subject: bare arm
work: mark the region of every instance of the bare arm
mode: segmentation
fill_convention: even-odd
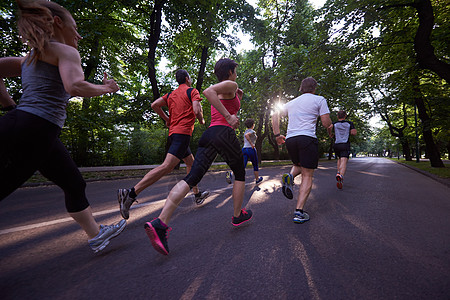
[[[273,132],[276,137],[277,144],[280,145],[284,143],[285,141],[285,136],[280,134],[279,122],[281,114],[279,111],[276,111],[272,116],[272,124]]]
[[[193,110],[195,115],[199,121],[200,124],[205,124],[205,122],[203,116],[203,112],[202,107],[200,101],[193,101]]]
[[[4,58],[0,58],[0,105],[4,108],[13,108],[16,104],[7,91],[3,78],[8,77],[16,77],[21,76],[21,66],[23,59],[22,57],[6,57]]]
[[[220,100],[219,95],[223,95],[223,98],[229,98],[226,96],[233,96],[236,94],[238,87],[236,82],[228,80],[226,80],[212,86],[204,90],[203,93],[211,104],[221,113],[233,129],[236,129],[239,125],[239,120],[236,115],[231,115],[226,109]]]
[[[90,97],[99,96],[108,93],[113,93],[119,90],[117,83],[113,80],[108,80],[106,72],[104,74],[103,83],[102,85],[89,83],[84,78],[84,74],[81,65],[81,59],[77,50],[72,47],[58,43],[52,43],[58,56],[58,66],[65,90],[72,96]]]
[[[169,127],[169,117],[162,109],[162,107],[167,107],[167,104],[165,100],[161,97],[157,99],[151,104],[152,109],[165,121],[167,127]]]
[[[14,108],[16,104],[7,91],[4,83],[3,78],[0,78],[0,105],[6,110]]]
[[[331,138],[332,134],[333,125],[329,113],[325,114],[320,116],[320,117],[322,124],[327,130],[328,134]]]
[[[244,135],[244,136],[248,141],[253,149],[254,147],[255,149],[255,145],[252,143],[251,138],[251,134],[250,132]]]

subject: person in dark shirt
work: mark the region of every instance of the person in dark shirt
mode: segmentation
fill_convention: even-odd
[[[334,150],[337,158],[337,175],[336,173],[337,186],[338,190],[343,188],[343,180],[346,170],[350,152],[350,147],[349,136],[358,134],[356,129],[351,121],[346,120],[347,115],[345,111],[341,110],[337,113],[338,121],[333,123],[335,138]]]

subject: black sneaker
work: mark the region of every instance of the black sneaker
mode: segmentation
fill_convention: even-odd
[[[122,216],[125,220],[129,218],[129,210],[131,206],[136,200],[136,199],[129,196],[129,194],[131,190],[129,189],[119,189],[117,193],[119,205],[120,205],[120,212]]]
[[[150,222],[146,222],[144,226],[146,232],[151,241],[152,245],[155,249],[157,251],[164,255],[168,255],[169,251],[167,242],[168,232],[172,230],[172,228],[162,224],[160,219],[156,218]]]
[[[199,193],[194,195],[195,199],[195,203],[198,205],[201,205],[204,201],[210,194],[210,192],[208,191],[202,191],[204,192],[199,191]]]
[[[264,178],[260,176],[255,182],[256,184],[260,183],[263,179]]]
[[[248,221],[252,218],[252,211],[250,210],[241,209],[241,211],[239,217],[232,217],[232,225],[237,226],[238,226]]]

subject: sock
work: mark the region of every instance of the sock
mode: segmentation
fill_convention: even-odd
[[[303,209],[296,209],[296,211],[298,211],[302,213],[303,213]]]
[[[199,192],[195,194],[196,197],[200,197],[201,196],[201,192],[199,189]]]
[[[138,196],[136,195],[134,187],[133,186],[130,190],[129,196],[134,199]]]

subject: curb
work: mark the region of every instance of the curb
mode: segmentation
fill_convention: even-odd
[[[406,167],[424,175],[450,188],[450,178],[442,178],[438,176],[422,170],[415,167],[411,166],[407,164],[403,164],[403,163],[392,160],[390,160],[396,163]]]

